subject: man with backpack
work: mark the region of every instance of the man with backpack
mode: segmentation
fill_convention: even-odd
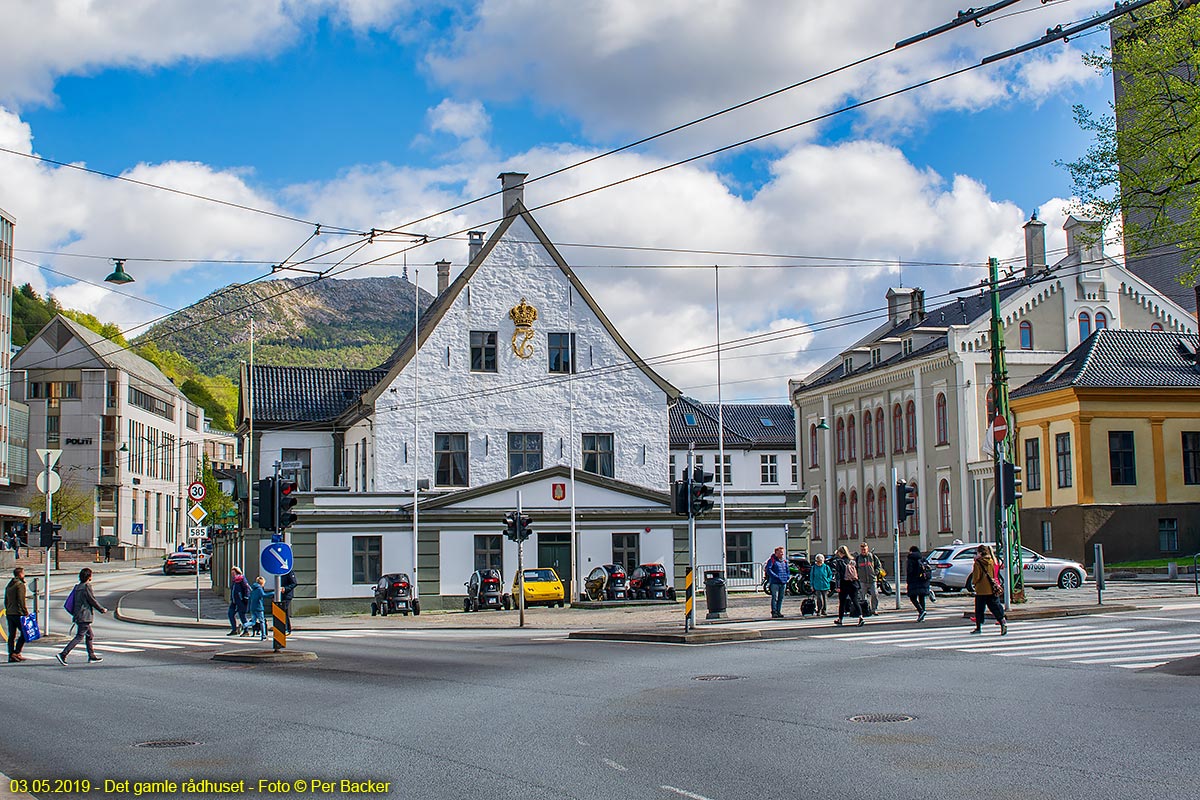
[[[93,571],[89,568],[82,568],[79,574],[79,583],[73,588],[63,607],[71,614],[77,629],[76,635],[67,645],[62,652],[56,654],[56,658],[61,665],[67,666],[67,656],[81,641],[85,642],[89,663],[95,663],[104,660],[94,652],[94,636],[92,630],[94,611],[107,614],[107,610],[96,601],[90,582]]]

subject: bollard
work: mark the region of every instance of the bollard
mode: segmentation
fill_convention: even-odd
[[[1102,596],[1105,585],[1103,551],[1103,545],[1099,543],[1094,545],[1094,567],[1098,598],[1098,605],[1103,605],[1103,600]]]
[[[1167,579],[1173,581],[1178,579],[1178,566],[1177,562],[1168,562],[1167,567]]]

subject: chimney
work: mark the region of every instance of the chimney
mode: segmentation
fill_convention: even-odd
[[[484,231],[468,231],[469,243],[469,252],[468,263],[472,263],[483,248],[485,235]]]
[[[1079,219],[1070,215],[1064,225],[1067,237],[1067,249],[1068,255],[1078,255],[1082,264],[1102,262],[1104,256],[1103,249],[1103,232],[1100,221],[1095,220]]]
[[[1027,278],[1032,276],[1046,268],[1045,224],[1038,219],[1036,209],[1030,219],[1024,226],[1025,236],[1025,253],[1026,259],[1025,274]]]
[[[892,325],[899,325],[909,320],[916,322],[924,317],[924,294],[923,289],[900,287],[889,289],[886,295],[889,319]]]
[[[513,204],[519,201],[523,203],[523,185],[528,173],[504,172],[497,177],[501,180],[503,193],[502,200],[502,208],[506,216]]]
[[[435,263],[437,270],[437,287],[438,295],[441,295],[448,287],[451,262],[445,260],[441,260]]]

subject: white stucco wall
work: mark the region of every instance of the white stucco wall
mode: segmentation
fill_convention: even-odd
[[[665,392],[635,366],[609,335],[594,312],[576,295],[572,309],[568,304],[569,282],[541,245],[515,242],[535,241],[535,235],[522,220],[517,220],[483,263],[421,348],[419,369],[420,395],[420,447],[412,448],[413,426],[414,368],[411,361],[376,401],[374,478],[376,491],[409,490],[417,473],[434,484],[434,433],[468,433],[470,485],[477,486],[508,477],[507,436],[508,432],[542,432],[544,466],[582,462],[580,440],[583,433],[614,433],[615,479],[662,490],[667,469],[667,400]],[[548,372],[547,332],[576,332],[577,373],[586,373],[569,382]],[[510,347],[514,326],[507,313],[523,298],[538,311],[531,359],[519,359]],[[473,330],[497,331],[497,373],[471,373],[469,333]],[[574,423],[572,428],[569,396],[574,393]],[[407,443],[410,456],[405,464],[404,449]]]
[[[318,532],[317,537],[317,598],[329,598],[372,597],[374,584],[354,584],[352,568],[352,534],[344,532]],[[372,533],[365,532],[358,535],[378,535],[382,537],[382,573],[403,572],[412,575],[412,532],[384,530]]]
[[[333,473],[334,460],[332,436],[327,432],[283,431],[264,431],[259,444],[260,452],[255,456],[258,463],[258,478],[266,478],[274,475],[274,463],[281,458],[281,454],[284,449],[310,449],[311,479],[313,487],[326,487],[334,485],[336,477]]]

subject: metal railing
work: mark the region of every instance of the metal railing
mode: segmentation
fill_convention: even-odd
[[[729,563],[725,564],[727,591],[757,591],[761,586],[764,576],[764,565],[759,562],[750,562],[746,563]],[[723,567],[719,564],[714,565],[697,565],[696,584],[698,591],[702,590],[704,572],[708,570],[719,570]]]

